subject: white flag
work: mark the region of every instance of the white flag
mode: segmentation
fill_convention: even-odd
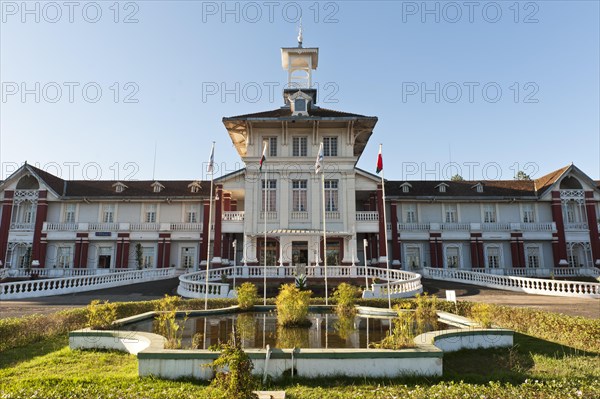
[[[323,142],[321,142],[320,145],[319,152],[316,160],[315,167],[315,173],[318,174],[322,171],[323,163]]]
[[[207,168],[207,173],[211,173],[212,175],[214,168],[214,153],[215,143],[213,142],[211,151],[209,161]]]

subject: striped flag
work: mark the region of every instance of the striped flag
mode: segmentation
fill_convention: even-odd
[[[318,154],[315,165],[315,173],[318,174],[322,171],[323,163],[323,157],[324,159],[323,152],[323,142],[321,142]]]
[[[377,160],[376,173],[380,174],[379,173],[383,170],[382,149],[382,146],[380,143],[378,156]]]
[[[213,173],[214,167],[214,155],[215,143],[213,142],[209,159],[209,162],[207,168],[207,173]]]
[[[259,171],[262,171],[262,167],[264,162],[266,161],[267,143],[265,140],[264,145],[263,152],[261,158],[259,162]]]

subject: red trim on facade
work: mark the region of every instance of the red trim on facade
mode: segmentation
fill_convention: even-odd
[[[594,266],[596,261],[600,260],[600,234],[598,230],[598,222],[595,203],[592,191],[585,191],[585,202],[587,217],[588,226],[590,234],[590,241],[592,252]]]
[[[116,268],[128,268],[129,258],[129,233],[118,233],[117,250],[117,263]]]
[[[383,188],[380,182],[377,187],[377,209],[379,217],[379,252],[379,260],[383,257],[387,257],[387,247],[385,230],[387,226],[385,226],[384,219],[385,206],[383,196]],[[385,263],[380,263],[380,265],[386,266]]]
[[[33,240],[32,245],[32,251],[31,260],[39,260],[41,269],[46,266],[41,260],[41,236],[42,232],[43,224],[46,220],[48,208],[47,195],[47,190],[40,190],[38,193],[38,198],[35,223]]]
[[[443,249],[441,237],[441,233],[430,233],[430,255],[431,267],[443,268],[444,263],[443,262]]]
[[[397,203],[392,201],[391,206],[391,222],[392,244],[392,262],[396,261],[400,262],[401,256],[400,251],[401,253],[400,247],[398,229]]]
[[[210,200],[204,200],[203,207],[203,224],[202,237],[200,241],[200,253],[198,254],[199,264],[203,261],[206,261],[207,252],[209,239],[210,229],[209,222]]]
[[[6,255],[7,251],[9,230],[11,222],[14,191],[10,190],[4,191],[4,196],[2,210],[2,216],[0,222],[0,259],[2,262],[4,267],[6,267]]]
[[[471,268],[479,268],[484,267],[481,262],[482,260],[479,254],[479,244],[481,243],[482,235],[481,233],[471,233],[470,240]]]
[[[556,256],[554,260],[555,266],[560,266],[559,263],[562,259],[566,261],[567,257],[566,241],[564,227],[564,223],[562,209],[562,205],[559,191],[552,191],[552,205],[551,203],[553,221],[555,222],[557,230],[558,245],[557,251],[558,259]]]
[[[157,267],[162,268],[169,267],[170,259],[170,241],[171,233],[159,233]]]

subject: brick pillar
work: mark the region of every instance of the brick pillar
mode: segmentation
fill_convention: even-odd
[[[231,211],[231,193],[223,193],[223,210],[226,211]]]
[[[40,238],[40,242],[39,255],[40,266],[44,267],[46,260],[47,241],[47,237],[46,233],[42,233]]]
[[[510,245],[511,249],[511,266],[514,268],[519,266],[517,240],[515,236],[515,233],[511,233]]]
[[[511,251],[512,267],[525,267],[524,245],[522,239],[522,233],[511,233]]]
[[[371,266],[375,266],[375,264],[373,264],[378,262],[378,249],[377,242],[378,244],[377,235],[375,234],[370,234],[370,242],[369,244],[371,256]]]
[[[482,235],[481,233],[471,233],[470,245],[471,255],[471,264],[472,268],[480,268],[484,267],[482,260],[479,255],[478,247],[478,243],[480,242]]]
[[[200,245],[199,264],[206,263],[206,259],[209,239],[210,235],[209,217],[210,205],[209,200],[204,200],[203,209],[203,220],[202,239]]]
[[[117,263],[116,268],[128,268],[129,256],[129,233],[118,233],[117,250]]]
[[[43,224],[46,220],[48,207],[47,198],[47,190],[40,190],[38,194],[38,201],[37,206],[33,240],[31,260],[36,260],[40,261],[40,267],[45,267],[44,263],[42,263],[40,258],[41,236],[42,232]]]
[[[436,267],[443,268],[443,250],[441,237],[441,233],[436,233],[430,232],[430,253],[431,267]]]
[[[237,211],[237,200],[233,200],[232,198],[231,202],[231,206],[230,204],[231,209],[229,210],[233,211]]]
[[[480,239],[478,239],[477,246],[479,261],[481,267],[485,267],[484,248],[483,241]]]
[[[170,267],[171,265],[171,233],[166,233],[164,238],[163,245],[163,267]]]
[[[386,266],[388,260],[386,236],[386,230],[387,226],[385,226],[384,218],[385,206],[383,196],[383,189],[381,184],[378,184],[377,189],[377,209],[379,217],[379,257],[378,259],[380,266]]]
[[[81,263],[81,245],[82,239],[79,235],[84,233],[77,233],[77,236],[75,244],[74,259],[74,268],[79,268]]]
[[[6,267],[6,263],[7,261],[6,256],[8,244],[8,240],[9,230],[11,222],[14,191],[10,190],[4,191],[4,196],[2,208],[2,214],[0,222],[0,259],[4,267]]]
[[[82,234],[81,251],[81,262],[79,266],[82,268],[87,268],[88,264],[88,254],[89,240],[88,233],[80,233]],[[78,235],[79,237],[79,232]]]
[[[222,239],[221,235],[222,229],[222,219],[223,197],[223,190],[222,185],[218,184],[216,187],[216,194],[220,200],[215,200],[215,228],[214,232],[213,253],[213,258],[211,262],[217,265],[221,264],[222,260],[220,256],[222,252]]]
[[[558,241],[557,246],[557,250],[558,260],[555,256],[555,266],[566,266],[567,256],[565,233],[562,209],[562,204],[560,198],[560,191],[552,191],[552,211],[553,221],[555,222],[557,230],[557,237]],[[561,265],[560,263],[564,263]]]
[[[585,191],[585,202],[588,226],[590,234],[590,241],[592,252],[593,261],[594,265],[599,266],[595,263],[600,261],[600,234],[598,230],[598,221],[596,211],[595,203],[592,191]]]
[[[398,227],[397,202],[391,202],[391,222],[392,244],[392,265],[400,265],[401,263],[400,244],[399,240]]]
[[[230,260],[229,253],[230,255],[230,244],[231,246],[230,234],[225,233],[223,236],[222,252],[221,257],[223,261],[228,260]]]

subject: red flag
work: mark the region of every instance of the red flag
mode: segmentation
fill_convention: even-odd
[[[265,140],[264,145],[263,152],[261,158],[259,162],[259,170],[261,173],[263,164],[266,160],[267,144],[267,143]]]
[[[382,146],[380,143],[378,156],[377,160],[376,173],[380,173],[383,169],[382,150]]]

